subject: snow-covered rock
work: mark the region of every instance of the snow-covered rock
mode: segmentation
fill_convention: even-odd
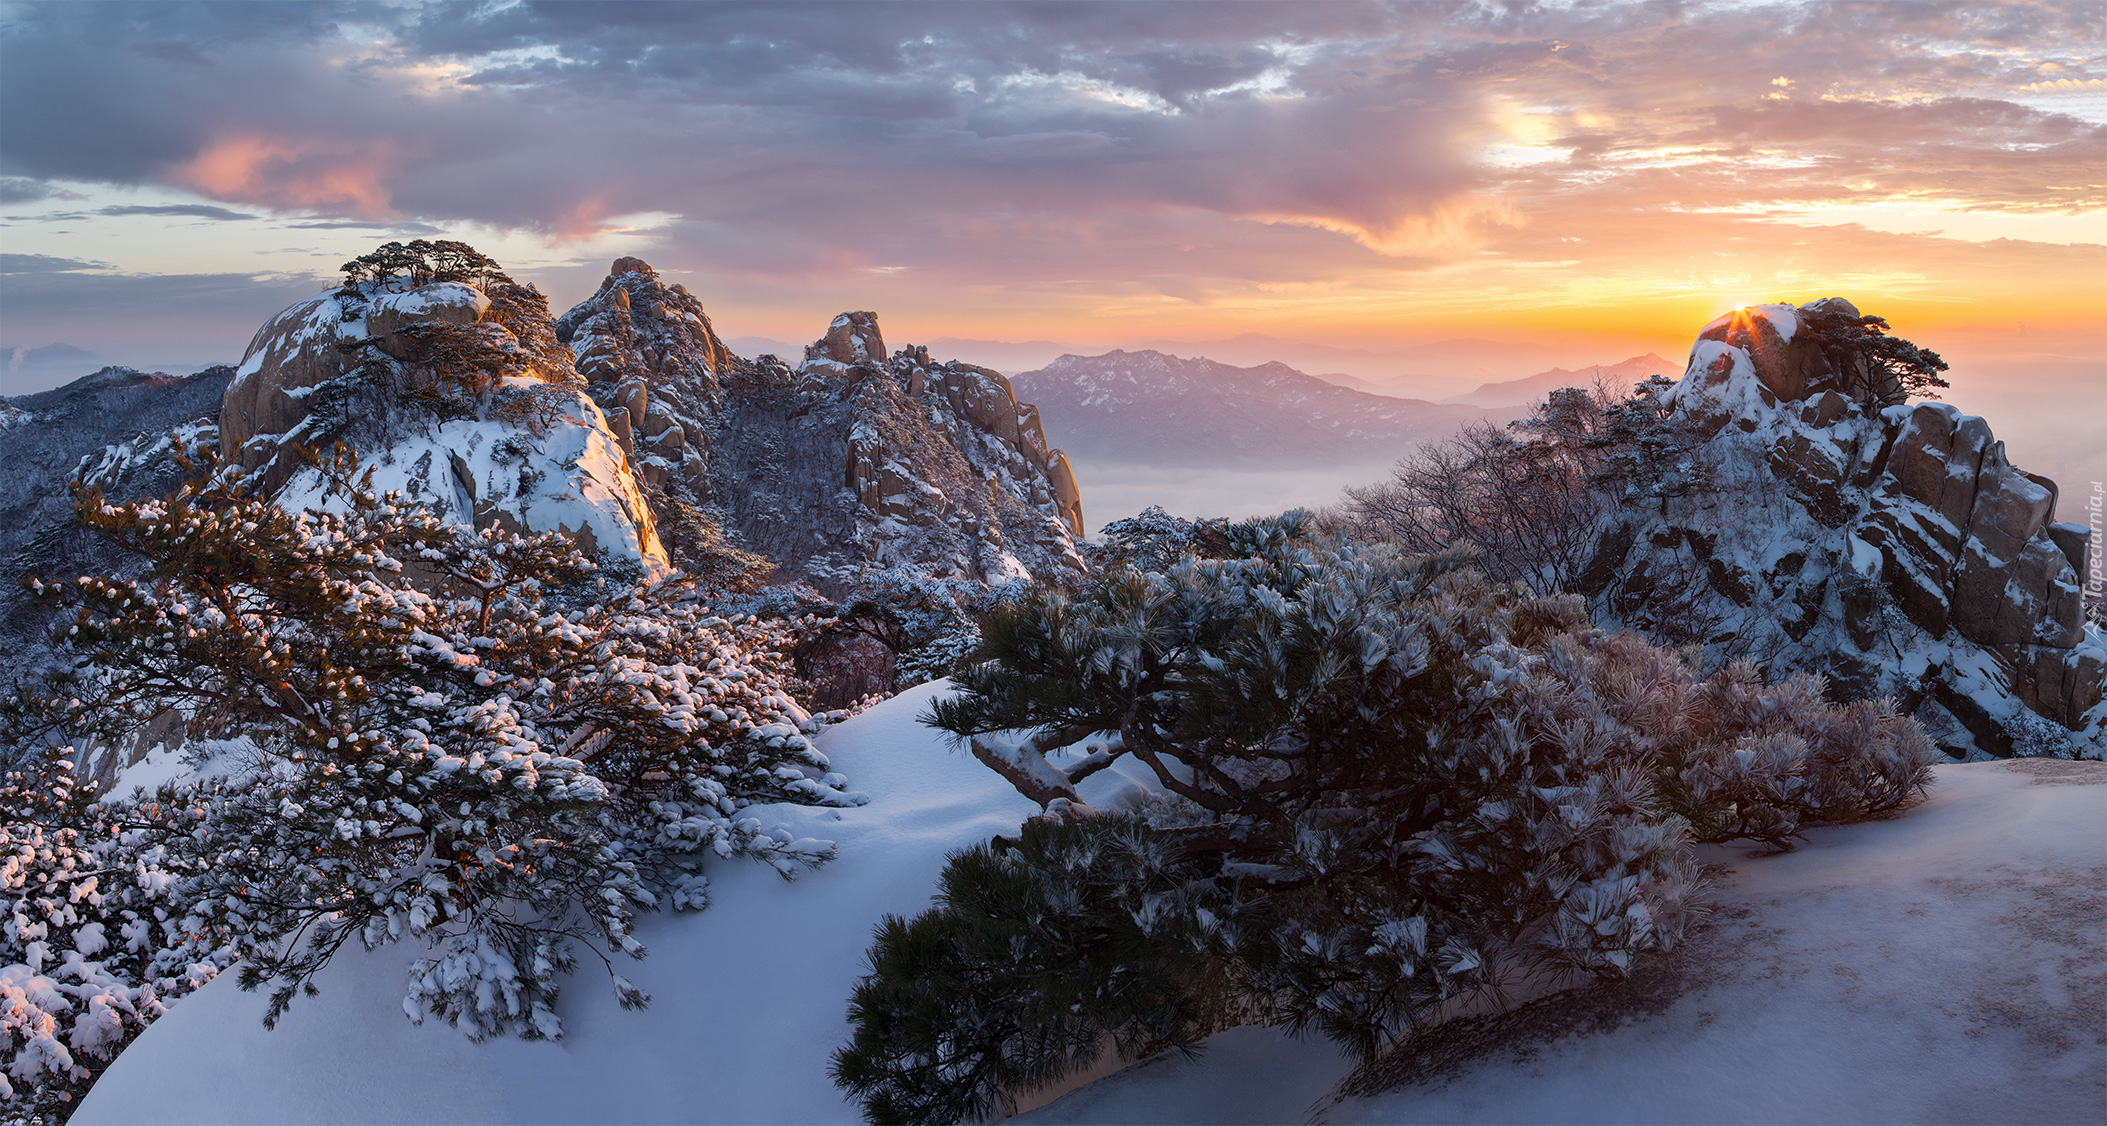
[[[699,914],[651,916],[636,931],[651,952],[643,962],[616,967],[654,998],[644,1011],[623,1011],[597,968],[583,967],[561,997],[564,1040],[535,1043],[499,1038],[476,1044],[438,1022],[412,1026],[402,1014],[404,968],[421,952],[404,943],[371,954],[352,945],[320,979],[321,995],[296,1001],[274,1032],[261,1027],[264,997],[240,991],[231,973],[184,1000],[133,1042],[97,1084],[72,1120],[76,1124],[181,1120],[224,1122],[854,1122],[861,1116],[825,1076],[830,1054],[850,1036],[845,1009],[872,932],[884,915],[922,910],[948,852],[1014,830],[1036,807],[963,751],[954,750],[917,718],[944,686],[942,682],[910,690],[819,736],[819,746],[871,801],[858,808],[756,807],[747,814],[840,845],[839,859],[790,883],[759,863],[711,861],[710,907]]]
[[[1671,612],[1723,652],[1773,668],[1821,670],[1852,696],[1891,695],[1920,719],[1941,745],[1956,756],[2030,754],[2107,756],[2107,637],[2085,623],[2080,594],[2089,546],[2085,528],[2055,523],[2056,483],[2013,466],[1985,420],[1938,402],[1880,407],[1901,397],[1890,376],[1838,369],[1791,305],[1762,305],[1723,316],[1699,334],[1683,378],[1665,397],[1700,440],[1683,469],[1706,484],[1683,495],[1629,503],[1606,530],[1578,585],[1615,623],[1620,605],[1641,614]]]
[[[77,474],[115,501],[167,493],[181,480],[183,471],[168,455],[172,430],[180,430],[188,444],[212,446],[220,402],[234,368],[221,364],[186,377],[112,366],[54,389],[7,400],[0,407],[0,648],[13,654],[18,672],[33,668],[43,658],[43,642],[54,611],[37,603],[23,579],[79,573],[121,573],[135,558],[80,526],[67,483]]]
[[[822,370],[838,375],[846,373],[847,369],[861,365],[883,367],[889,357],[874,313],[869,311],[850,311],[839,314],[830,324],[826,335],[806,349],[801,371]]]
[[[887,361],[869,358],[883,344],[875,316],[843,314],[796,371],[765,357],[727,387],[724,415],[713,435],[712,503],[748,544],[824,590],[843,588],[867,568],[904,567],[935,577],[973,579],[994,584],[1024,578],[1059,580],[1077,576],[1084,566],[1077,546],[1084,533],[1081,497],[1065,454],[1052,447],[1031,405],[1020,403],[1002,374],[962,362],[937,362],[921,347],[898,348]]]
[[[667,285],[643,259],[626,257],[615,260],[598,291],[556,320],[556,337],[570,348],[578,370],[602,406],[646,489],[694,502],[707,492],[708,433],[717,414],[723,378],[740,362],[719,339],[700,301],[679,284]],[[661,523],[673,514],[659,501]]]
[[[358,456],[357,473],[371,470],[378,490],[397,490],[456,523],[572,533],[587,550],[602,549],[651,573],[669,562],[626,443],[591,398],[555,336],[537,292],[513,286],[532,300],[500,302],[468,281],[444,281],[415,286],[395,277],[317,295],[280,313],[257,332],[224,395],[219,436],[222,456],[255,472],[262,488],[291,508],[334,504],[332,481],[294,451],[324,451],[341,440]],[[476,348],[498,366],[473,389],[454,388],[431,374],[422,343],[439,327],[469,330],[447,346]],[[453,409],[436,414],[404,404],[417,393],[454,396]]]
[[[1345,1075],[1350,1063],[1322,1045],[1251,1027],[1214,1036],[1199,1059],[1152,1058],[1014,1122],[1351,1123],[2107,1122],[2107,1039],[2107,764],[2020,760],[1940,766],[1931,799],[1896,820],[1813,830],[1797,852],[1756,858],[1713,846],[1706,858],[1728,866],[1710,897],[1713,913],[1674,953],[1641,963],[1629,981],[1547,998],[1506,1013],[1438,1025],[1354,1077],[1331,1099],[1315,1095]]]

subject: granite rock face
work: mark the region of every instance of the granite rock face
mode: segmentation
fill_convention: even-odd
[[[251,471],[262,490],[289,507],[327,504],[328,484],[297,453],[325,450],[341,442],[352,448],[380,491],[396,490],[459,523],[571,534],[584,544],[653,572],[668,565],[655,520],[612,422],[590,399],[536,292],[516,286],[503,303],[469,282],[445,281],[416,286],[397,277],[323,293],[282,311],[257,331],[221,402],[219,437],[222,457]],[[445,355],[479,356],[483,373],[472,387],[448,383],[442,369]],[[407,406],[417,396],[438,411]]]
[[[638,476],[664,518],[669,498],[691,504],[707,492],[708,422],[714,417],[724,375],[738,363],[717,335],[700,302],[680,284],[666,285],[646,262],[633,256],[617,259],[596,294],[568,311],[556,323],[557,339],[569,347],[595,401],[603,407]]]
[[[1692,455],[1713,486],[1648,509],[1630,505],[1604,535],[1584,586],[1613,623],[1661,625],[1637,620],[1672,603],[1711,652],[1785,670],[1818,669],[1850,696],[1891,695],[1955,754],[2107,753],[2107,706],[2101,702],[2107,640],[2084,620],[2081,592],[2089,544],[2084,526],[2055,523],[2056,485],[2015,466],[1985,420],[1936,401],[1884,406],[1896,389],[1834,360],[1789,304],[1742,309],[1706,327],[1669,401],[1698,441]],[[1699,588],[1663,600],[1664,575],[1702,574]]]
[[[1082,502],[1068,461],[1000,373],[966,364],[936,362],[916,347],[888,354],[874,313],[853,311],[837,317],[795,370],[774,357],[742,360],[723,345],[698,299],[636,258],[621,258],[594,295],[557,318],[460,281],[411,286],[400,278],[320,295],[278,314],[258,332],[223,399],[220,438],[224,455],[257,473],[264,488],[301,503],[320,493],[292,449],[348,441],[377,470],[377,482],[481,525],[496,521],[540,530],[561,526],[652,568],[707,542],[711,517],[737,543],[778,563],[778,581],[805,581],[838,594],[869,569],[903,567],[934,577],[1005,581],[1081,574]],[[439,417],[401,407],[406,399],[444,385],[432,358],[450,348],[498,358],[503,376],[448,401]]]
[[[905,567],[933,577],[1003,581],[1080,575],[1081,501],[1067,458],[1049,443],[1032,408],[1018,403],[1003,375],[967,364],[934,362],[918,347],[888,354],[875,313],[854,310],[836,317],[795,368],[771,355],[749,361],[732,355],[716,336],[698,301],[679,286],[666,287],[646,262],[618,259],[597,295],[561,316],[556,328],[626,451],[678,559],[682,510],[713,516],[734,542],[777,563],[776,581],[802,581],[839,595],[869,569]]]

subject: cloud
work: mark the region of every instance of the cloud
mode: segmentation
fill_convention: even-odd
[[[15,275],[35,274],[39,275],[86,270],[106,270],[111,268],[104,264],[38,254],[0,253],[0,274]]]
[[[87,197],[33,179],[18,177],[0,177],[0,203],[19,203],[50,199],[83,199]]]
[[[36,273],[0,273],[0,340],[70,340],[91,348],[102,362],[155,365],[238,361],[253,332],[280,310],[330,287],[327,278],[296,274],[255,275],[240,273],[146,274],[108,271],[59,270]]]
[[[446,229],[432,224],[411,221],[323,220],[321,221],[293,222],[284,224],[288,229],[314,230],[372,230],[421,236],[446,233]]]
[[[257,219],[255,215],[210,205],[185,204],[181,205],[121,205],[105,207],[97,210],[96,214],[108,216],[128,216],[139,215],[162,216],[187,216],[222,221],[240,221]]]
[[[386,184],[400,162],[398,147],[386,138],[352,141],[300,138],[278,138],[244,134],[216,139],[180,168],[177,180],[210,196],[285,209],[325,208],[364,218],[391,216],[390,191]]]
[[[301,230],[534,233],[564,255],[636,213],[670,214],[638,246],[696,290],[756,314],[766,305],[898,302],[1014,321],[1040,336],[1074,332],[1030,318],[1219,315],[1393,316],[1404,310],[1561,300],[1705,274],[1715,258],[1772,279],[1819,269],[1945,285],[1950,268],[2019,277],[2036,252],[2006,245],[1962,261],[1935,240],[1811,226],[1784,211],[1896,201],[1932,208],[2066,211],[2102,208],[2103,126],[2018,99],[2090,89],[2098,11],[2080,3],[2004,7],[1803,3],[1570,6],[1445,4],[499,5],[463,0],[412,6],[28,6],[11,11],[0,51],[0,165],[22,177],[190,193],[159,205],[207,219],[274,211]],[[597,263],[549,265],[550,275],[585,280]],[[1851,266],[1874,243],[1894,261]]]
[[[134,316],[170,318],[220,314],[229,306],[254,310],[252,329],[273,313],[326,287],[317,277],[297,275],[87,273],[92,264],[76,263],[30,270],[14,270],[14,262],[6,262],[5,280],[0,280],[0,298],[13,320],[86,318],[109,324]],[[39,256],[6,255],[8,259]]]

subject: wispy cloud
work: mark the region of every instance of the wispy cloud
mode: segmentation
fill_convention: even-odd
[[[170,205],[115,205],[97,209],[95,214],[107,216],[129,216],[140,215],[149,216],[192,217],[220,221],[244,221],[257,219],[256,215],[211,205],[191,204]]]

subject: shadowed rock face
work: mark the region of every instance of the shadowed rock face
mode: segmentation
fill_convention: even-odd
[[[686,290],[665,286],[646,262],[618,259],[598,293],[560,318],[557,329],[627,452],[664,527],[687,504],[714,514],[736,542],[777,562],[781,580],[804,580],[837,594],[868,567],[907,566],[933,575],[990,580],[1077,575],[1083,563],[1074,543],[1084,534],[1080,497],[1065,455],[1051,447],[1032,407],[1019,405],[1004,376],[972,365],[933,362],[922,348],[888,354],[875,314],[859,310],[836,316],[796,369],[771,356],[749,361],[730,355]]]
[[[1708,325],[1670,401],[1705,440],[1695,456],[1711,468],[1714,489],[1669,503],[1665,516],[1630,510],[1604,537],[1586,592],[1611,603],[1642,604],[1662,575],[1689,568],[1692,545],[1701,545],[1709,581],[1691,604],[1692,618],[1708,620],[1714,648],[1782,670],[1819,669],[1851,696],[1894,695],[1953,753],[2106,753],[2107,707],[2101,704],[2107,642],[2084,622],[2080,581],[2091,546],[2083,526],[2055,523],[2056,485],[2013,465],[1986,421],[1935,401],[1878,408],[1881,388],[1837,365],[1805,331],[1794,306],[1757,306]]]

